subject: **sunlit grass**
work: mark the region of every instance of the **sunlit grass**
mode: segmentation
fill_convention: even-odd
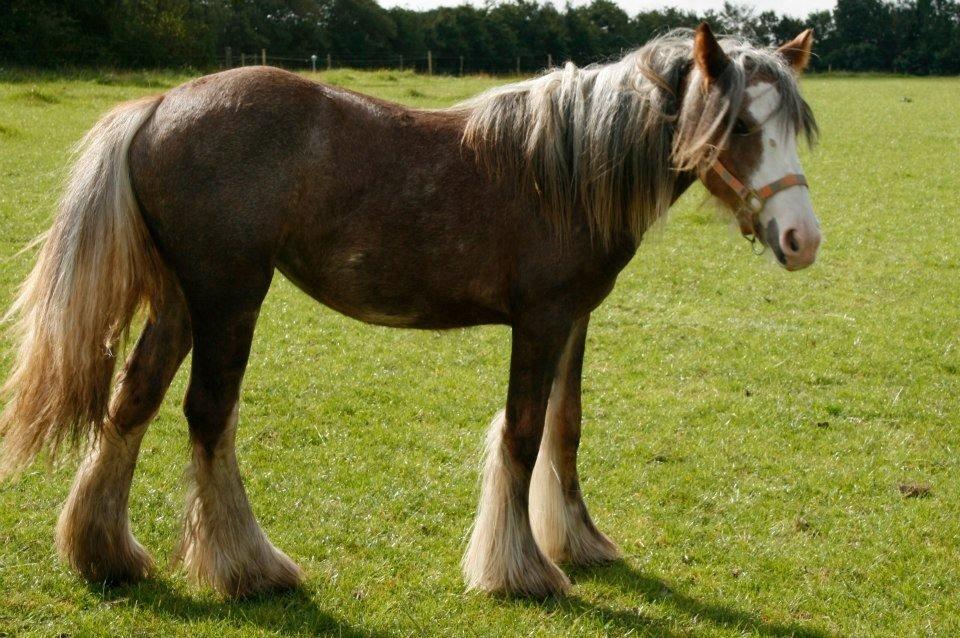
[[[667,225],[650,235],[591,324],[585,373],[583,486],[595,518],[627,553],[622,565],[573,571],[574,597],[545,603],[500,600],[464,593],[458,564],[474,509],[482,429],[505,399],[509,330],[493,327],[444,333],[400,331],[362,325],[315,304],[279,276],[263,311],[244,388],[238,449],[251,500],[268,534],[310,575],[302,592],[240,603],[220,601],[173,570],[134,588],[92,591],[57,562],[52,547],[53,529],[73,468],[47,473],[40,467],[0,489],[0,635],[194,636],[335,635],[951,636],[960,633],[960,394],[960,243],[956,238],[960,184],[960,79],[809,78],[803,84],[823,129],[821,145],[804,160],[827,241],[812,270],[790,275],[757,257],[711,209],[700,207],[704,191],[696,185],[675,208]],[[48,224],[71,145],[114,103],[176,85],[185,75],[90,73],[82,77],[0,75],[0,298],[5,306],[32,261],[17,251]],[[187,457],[186,426],[179,407],[186,379],[180,374],[145,442],[131,500],[133,529],[163,567],[177,540]],[[407,73],[337,70],[316,78],[421,107],[444,106],[505,80],[490,77],[428,78]],[[930,487],[926,498],[905,498],[901,483]]]

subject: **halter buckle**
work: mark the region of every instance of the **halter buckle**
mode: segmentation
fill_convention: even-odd
[[[749,189],[743,198],[743,206],[755,215],[759,215],[763,210],[765,205],[765,201],[757,191],[753,189]]]

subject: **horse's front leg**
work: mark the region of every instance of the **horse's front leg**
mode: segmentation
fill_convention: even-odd
[[[510,377],[506,409],[494,418],[488,433],[480,503],[470,541],[463,562],[463,569],[468,587],[488,592],[543,597],[567,592],[570,584],[566,576],[537,546],[531,529],[528,507],[530,481],[539,449],[550,390],[557,364],[569,335],[571,322],[565,319],[544,319],[540,317],[535,326],[525,322],[514,326]]]
[[[586,508],[580,488],[577,470],[577,458],[581,429],[581,378],[588,317],[584,317],[574,326],[558,366],[550,396],[545,429],[531,486],[531,509],[532,525],[537,542],[546,555],[555,561],[581,565],[595,564],[615,560],[621,555],[615,544],[596,528]]]

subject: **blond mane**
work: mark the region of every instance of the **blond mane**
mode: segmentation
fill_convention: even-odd
[[[724,146],[743,104],[746,87],[757,77],[776,83],[782,97],[781,104],[793,126],[812,140],[817,130],[811,111],[799,93],[794,74],[780,55],[734,38],[723,38],[719,43],[733,62],[709,88],[692,62],[693,32],[679,29],[655,39],[614,63],[577,68],[572,62],[535,78],[493,89],[451,108],[467,116],[463,142],[476,152],[480,164],[500,179],[518,179],[520,186],[538,195],[543,213],[563,237],[581,216],[594,237],[605,243],[626,230],[638,241],[648,227],[666,212],[673,200],[678,173],[704,167]]]

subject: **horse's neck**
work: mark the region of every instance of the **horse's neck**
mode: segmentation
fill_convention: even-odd
[[[674,189],[671,201],[671,207],[681,197],[692,184],[696,181],[697,177],[695,173],[691,171],[685,171],[678,174],[674,185]]]
[[[676,202],[698,178],[694,171],[683,171],[678,173],[674,186],[674,189],[670,204],[671,208]],[[684,102],[686,93],[689,87],[690,70],[692,70],[692,62],[687,64],[683,72],[680,76],[678,86],[675,88],[677,96],[676,103],[678,110],[677,115],[679,118],[679,109]],[[677,132],[674,128],[674,136]],[[669,161],[673,162],[672,156]]]

